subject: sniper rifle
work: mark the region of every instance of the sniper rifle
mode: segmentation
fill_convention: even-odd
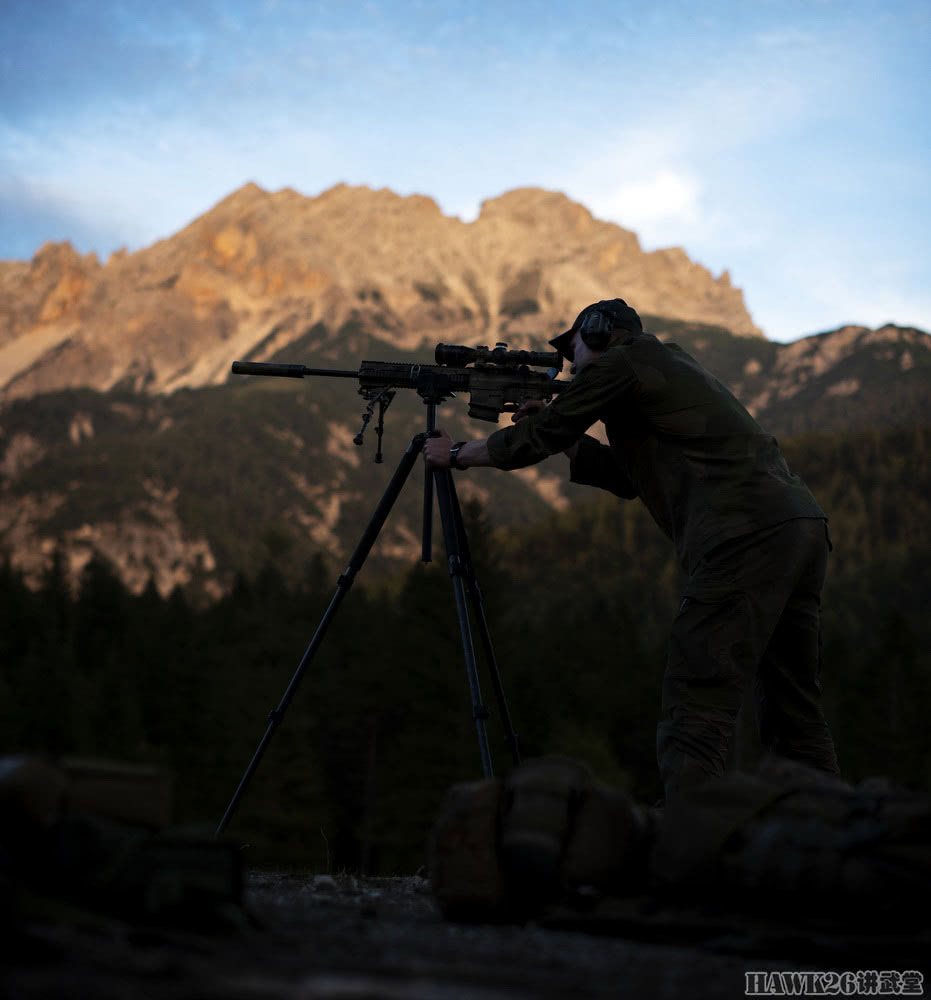
[[[499,343],[493,348],[438,344],[435,349],[435,365],[404,362],[362,361],[359,370],[318,369],[296,364],[237,361],[232,363],[232,373],[239,374],[301,378],[316,376],[355,378],[359,380],[359,392],[369,403],[364,413],[362,426],[353,443],[363,444],[363,435],[377,405],[379,409],[377,428],[378,441],[375,462],[382,461],[381,446],[385,413],[399,388],[414,389],[428,403],[436,404],[458,392],[468,392],[470,397],[468,413],[472,418],[496,422],[501,412],[515,412],[528,400],[548,401],[571,383],[556,379],[562,365],[562,357],[557,353],[507,349],[507,344]],[[546,368],[547,372],[533,371],[533,367]]]

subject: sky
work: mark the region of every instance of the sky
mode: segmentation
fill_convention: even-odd
[[[176,232],[247,181],[272,191],[288,186],[312,197],[340,182],[431,196],[447,215],[474,220],[483,200],[526,185],[561,191],[601,218],[636,232],[645,251],[677,245],[716,276],[727,270],[765,336],[782,343],[852,322],[873,327],[890,322],[931,330],[931,0],[657,0],[326,2],[287,0],[0,0],[0,260],[29,259],[45,241],[69,240],[81,253],[141,248]]]

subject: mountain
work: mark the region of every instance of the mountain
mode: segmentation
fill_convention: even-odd
[[[151,393],[223,383],[232,358],[264,359],[281,349],[297,348],[308,331],[322,328],[335,343],[322,354],[338,352],[337,337],[361,326],[377,339],[407,351],[435,342],[537,344],[567,326],[585,303],[623,293],[643,313],[722,326],[739,335],[761,337],[727,272],[716,278],[677,248],[644,253],[634,233],[594,218],[588,210],[560,194],[536,189],[519,189],[485,202],[478,218],[469,224],[443,215],[432,199],[341,185],[311,199],[288,189],[271,193],[249,183],[175,235],[140,251],[115,253],[103,266],[94,255],[81,256],[68,244],[46,244],[31,261],[0,262],[0,399],[20,398],[64,388],[130,388]]]
[[[623,291],[641,312],[648,330],[683,345],[732,388],[764,425],[782,438],[812,431],[835,433],[926,424],[931,387],[931,336],[917,329],[842,327],[782,346],[760,336],[726,274],[716,279],[678,250],[643,253],[634,234],[602,221],[561,195],[527,188],[488,201],[473,224],[445,217],[430,199],[341,186],[312,199],[287,190],[271,194],[249,184],[168,240],[102,264],[64,244],[45,246],[31,262],[0,262],[0,551],[35,584],[59,551],[73,580],[94,555],[104,555],[137,593],[152,582],[164,595],[177,585],[209,598],[228,590],[237,571],[256,572],[269,559],[292,577],[316,554],[344,566],[410,437],[424,427],[424,407],[413,393],[399,393],[387,417],[384,469],[372,464],[374,427],[362,449],[353,446],[365,406],[349,379],[267,379],[230,376],[230,362],[237,359],[292,361],[322,368],[357,369],[360,360],[431,362],[435,343],[542,345],[588,302]],[[590,494],[566,482],[564,459],[516,472],[459,476],[460,497],[484,504],[495,524],[530,523]],[[404,489],[366,568],[367,577],[418,559],[421,546],[422,493],[417,483]],[[460,400],[441,407],[440,423],[461,439],[487,433],[491,425],[469,421]]]
[[[733,336],[729,331],[658,319],[648,326],[663,339],[677,341],[720,377],[766,428],[783,437],[813,431],[842,432],[886,428],[927,423],[931,393],[931,336],[922,330],[890,324],[874,329],[851,325],[802,338],[789,344]]]
[[[0,415],[0,548],[36,583],[59,547],[74,578],[96,553],[110,559],[132,590],[140,591],[152,580],[163,594],[178,585],[215,597],[230,587],[235,571],[256,572],[269,558],[292,576],[317,552],[342,569],[412,434],[424,428],[424,408],[414,393],[400,393],[387,414],[383,466],[372,464],[374,428],[368,428],[362,449],[351,443],[362,424],[363,403],[352,380],[320,377],[301,380],[230,377],[228,384],[157,394],[119,390],[67,389],[8,402]],[[876,330],[846,327],[785,345],[735,335],[717,327],[667,321],[665,333],[698,357],[746,400],[764,425],[782,438],[812,431],[840,434],[926,423],[931,391],[931,336],[918,330],[889,326]],[[529,523],[592,494],[566,482],[565,460],[558,456],[540,465],[508,475],[491,470],[457,477],[461,499],[485,504],[495,524]],[[366,577],[420,558],[422,493],[419,467],[397,503],[366,567]],[[336,354],[333,367],[353,367],[360,357],[391,361],[403,355],[360,326],[352,336],[356,356]],[[442,406],[439,420],[457,439],[487,433],[492,425],[468,420],[462,399]],[[293,360],[315,361],[338,346],[319,328],[304,339],[305,352]]]

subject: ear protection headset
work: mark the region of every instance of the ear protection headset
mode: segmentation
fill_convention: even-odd
[[[589,349],[599,351],[606,349],[610,341],[615,325],[613,318],[604,312],[592,307],[577,329],[583,342]]]
[[[580,333],[582,341],[591,351],[603,351],[609,346],[614,333],[619,330],[627,330],[633,335],[642,331],[642,324],[637,312],[622,299],[611,299],[591,304],[580,313],[570,328],[549,342],[561,356],[571,361],[573,360],[573,339],[576,333]]]

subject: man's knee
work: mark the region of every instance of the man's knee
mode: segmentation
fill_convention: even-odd
[[[782,726],[771,747],[773,753],[832,775],[838,776],[840,772],[832,736],[826,721],[814,722],[803,722],[795,720]]]
[[[737,706],[733,708],[698,711],[681,708],[674,709],[657,727],[656,749],[659,772],[664,784],[701,781],[724,773],[737,713]]]

